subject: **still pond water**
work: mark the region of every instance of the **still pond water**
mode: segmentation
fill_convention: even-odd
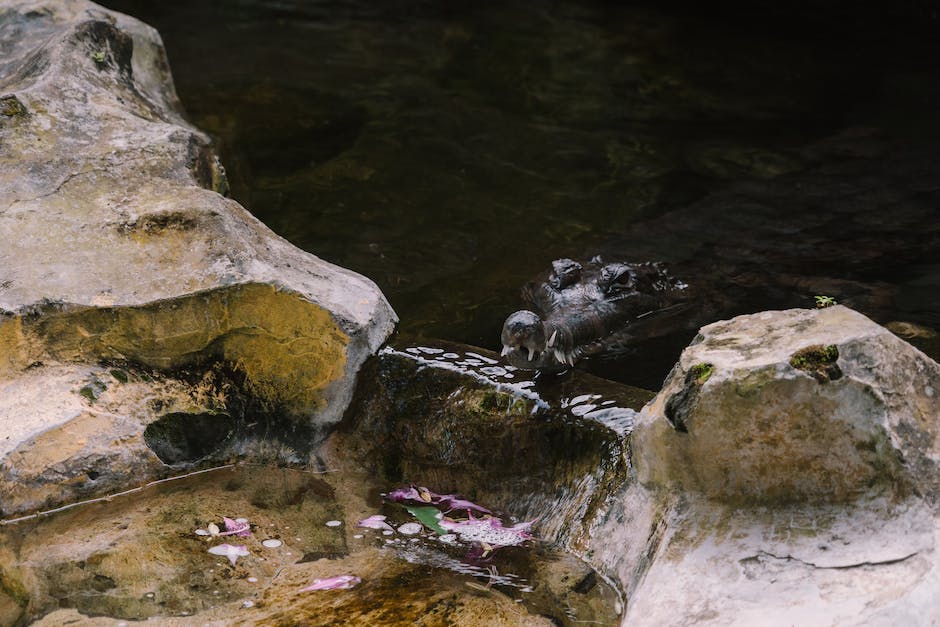
[[[884,322],[899,320],[940,328],[940,181],[932,148],[940,143],[940,52],[929,33],[914,29],[916,20],[794,10],[792,15],[732,12],[713,16],[691,6],[593,2],[484,2],[237,0],[199,2],[111,0],[104,4],[146,20],[162,33],[182,101],[191,120],[216,138],[235,197],[278,234],[330,261],[374,278],[401,317],[400,335],[409,340],[441,338],[499,350],[499,327],[507,314],[520,308],[519,287],[559,257],[586,259],[601,251],[607,258],[671,261],[685,282],[724,299],[661,343],[652,343],[615,367],[587,366],[600,374],[655,390],[696,327],[717,317],[774,307],[811,306],[814,294],[827,293]]]

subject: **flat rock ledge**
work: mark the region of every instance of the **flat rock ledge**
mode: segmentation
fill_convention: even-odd
[[[628,597],[625,625],[932,625],[940,621],[940,572],[938,500],[940,445],[940,365],[862,315],[838,305],[827,309],[764,312],[707,325],[684,352],[658,395],[638,414],[631,448],[636,482],[627,482],[592,529],[592,562],[621,580]]]
[[[83,0],[12,0],[0,6],[0,234],[0,434],[0,518],[158,477],[175,463],[192,462],[216,449],[234,421],[271,415],[309,432],[312,440],[340,419],[351,397],[358,368],[389,336],[398,318],[372,281],[297,249],[264,226],[225,194],[225,177],[207,137],[184,121],[159,34],[141,22]],[[155,453],[143,437],[143,430],[169,416],[196,429],[182,433],[166,428]]]

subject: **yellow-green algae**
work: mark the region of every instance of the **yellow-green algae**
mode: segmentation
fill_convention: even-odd
[[[325,388],[345,375],[347,335],[325,309],[292,293],[262,284],[243,284],[138,306],[98,307],[47,304],[28,314],[10,317],[0,325],[0,375],[46,359],[69,362],[107,360],[129,361],[164,370],[225,362],[243,375],[248,391],[260,399],[291,413],[302,413],[323,407]]]

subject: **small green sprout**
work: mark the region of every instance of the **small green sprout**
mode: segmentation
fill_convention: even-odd
[[[833,306],[837,304],[837,301],[832,297],[824,295],[817,295],[813,298],[815,299],[815,304],[817,308],[824,308]]]
[[[106,53],[103,51],[97,51],[92,54],[91,57],[95,63],[102,64],[106,61]]]

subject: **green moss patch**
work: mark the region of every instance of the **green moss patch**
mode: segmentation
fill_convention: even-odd
[[[691,366],[689,373],[691,377],[697,385],[703,385],[710,377],[713,373],[715,369],[714,365],[709,363],[702,363]]]
[[[800,350],[793,354],[789,362],[792,367],[807,373],[821,383],[826,383],[841,378],[842,373],[837,363],[839,353],[837,345],[811,345]]]
[[[0,98],[0,114],[7,117],[25,116],[28,112],[25,106],[19,100],[15,95],[7,95]]]

